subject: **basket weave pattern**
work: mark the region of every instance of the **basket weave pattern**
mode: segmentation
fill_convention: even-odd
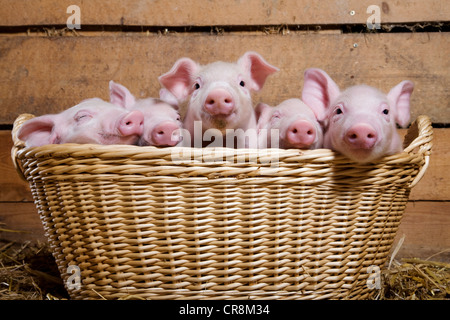
[[[68,289],[72,299],[113,299],[131,297],[151,299],[335,299],[342,298],[365,299],[377,291],[367,285],[371,266],[383,267],[397,231],[411,188],[425,172],[432,145],[432,127],[428,117],[420,116],[408,130],[403,153],[383,158],[375,164],[356,164],[329,150],[324,149],[308,151],[273,149],[269,155],[263,150],[212,148],[199,149],[85,145],[69,144],[27,148],[15,136],[20,125],[32,116],[24,114],[16,120],[13,131],[14,147],[11,155],[18,171],[28,181],[50,245],[64,281],[70,281],[69,265],[75,265],[81,270],[81,288]],[[183,152],[183,162],[173,161],[176,152]],[[276,166],[267,159],[277,158]]]

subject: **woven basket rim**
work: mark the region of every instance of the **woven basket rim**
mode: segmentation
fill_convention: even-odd
[[[240,157],[262,157],[275,156],[284,161],[312,161],[327,162],[331,161],[348,163],[354,165],[360,165],[339,153],[332,150],[323,148],[311,150],[270,148],[262,149],[215,147],[200,148],[184,147],[166,147],[123,145],[75,144],[77,143],[52,144],[36,147],[26,147],[24,142],[17,138],[17,133],[24,122],[35,116],[31,114],[21,114],[14,123],[12,134],[14,145],[12,150],[13,162],[16,163],[15,155],[21,158],[31,156],[39,158],[48,156],[55,157],[65,157],[69,156],[76,157],[107,157],[112,159],[127,158],[145,159],[149,157],[154,158],[164,158],[177,154],[190,155],[194,157],[200,154],[204,157],[212,157],[216,156],[223,157],[231,156]],[[417,154],[421,156],[428,155],[431,149],[433,136],[431,122],[428,116],[420,115],[411,125],[405,138],[405,147],[402,152],[380,158],[375,163],[384,163],[408,161]],[[421,145],[420,150],[416,153],[414,149]],[[413,135],[407,142],[408,135]]]
[[[152,180],[157,170],[162,170],[165,178],[189,176],[195,179],[216,179],[217,183],[232,176],[241,179],[254,179],[260,177],[269,177],[280,180],[287,177],[310,180],[311,177],[316,177],[314,184],[321,182],[323,176],[334,174],[339,170],[340,176],[353,175],[358,170],[370,175],[376,175],[382,177],[391,170],[398,170],[406,165],[419,167],[419,172],[410,184],[411,188],[420,181],[428,166],[432,146],[433,132],[430,117],[421,115],[408,128],[404,141],[404,151],[380,158],[376,161],[367,163],[357,163],[342,155],[329,149],[306,150],[269,148],[265,149],[235,149],[222,147],[210,148],[170,147],[165,148],[150,146],[78,144],[54,144],[37,147],[26,147],[24,142],[17,138],[17,132],[23,123],[34,116],[30,114],[23,114],[16,119],[12,133],[14,145],[11,151],[12,160],[18,174],[25,182],[27,173],[22,166],[22,161],[32,159],[41,162],[52,161],[58,168],[47,169],[56,174],[64,173],[66,179],[71,174],[76,174],[78,179],[91,179],[78,173],[85,172],[100,174],[118,173],[122,175],[133,174],[134,178]]]

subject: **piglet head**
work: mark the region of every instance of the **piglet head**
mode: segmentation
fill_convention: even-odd
[[[24,123],[18,133],[19,139],[25,141],[27,146],[33,147],[49,144],[75,143],[116,144],[136,144],[143,130],[143,114],[138,111],[127,111],[122,108],[106,102],[97,98],[86,100],[77,105],[58,114],[45,115],[31,119]]]
[[[221,130],[246,127],[244,123],[250,119],[253,111],[251,99],[251,92],[261,90],[268,76],[278,70],[266,62],[257,52],[247,52],[234,63],[230,63],[218,61],[207,65],[200,65],[188,58],[182,58],[178,60],[169,72],[159,77],[160,83],[175,96],[179,102],[189,98],[186,121],[203,120],[203,129],[214,128]]]
[[[409,99],[413,89],[413,84],[409,81],[403,81],[392,89],[387,95],[375,88],[365,85],[352,86],[341,92],[336,83],[321,69],[308,69],[305,73],[305,81],[302,96],[303,100],[321,117],[326,131],[324,141],[324,147],[338,151],[357,162],[370,162],[382,156],[391,154],[401,151],[401,142],[396,129],[396,123],[403,126],[407,124],[409,117]]]
[[[182,140],[181,133],[182,125],[179,114],[176,108],[165,101],[158,99],[150,98],[138,99],[133,109],[141,111],[144,115],[144,128],[143,133],[139,141],[139,145],[144,146],[153,146],[164,147],[177,145]]]
[[[160,99],[152,98],[136,99],[126,87],[110,80],[110,99],[112,103],[127,109],[141,112],[144,116],[144,122],[143,131],[138,143],[141,146],[156,146],[160,147],[167,146],[174,146],[180,142],[181,138],[181,129],[182,125],[178,111],[178,101],[173,94],[164,88],[160,90]]]
[[[258,143],[260,148],[265,147],[274,147],[273,142],[278,135],[278,147],[286,149],[290,148],[307,149],[315,149],[322,146],[323,138],[322,130],[320,125],[311,109],[299,99],[289,99],[284,101],[275,107],[271,107],[265,104],[260,103],[256,106],[255,110],[257,118],[258,138]]]

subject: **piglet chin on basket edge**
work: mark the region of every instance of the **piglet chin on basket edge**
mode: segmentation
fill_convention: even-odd
[[[312,68],[306,70],[302,95],[302,100],[314,110],[324,127],[324,147],[337,151],[356,162],[362,163],[371,162],[381,157],[401,152],[402,148],[402,141],[397,131],[396,124],[403,127],[408,124],[410,116],[410,99],[414,86],[412,82],[407,80],[401,82],[390,90],[387,95],[373,87],[365,85],[352,86],[341,92],[338,86],[327,73],[320,69]]]
[[[51,144],[76,143],[84,144],[88,143],[108,145],[115,144],[125,144],[132,145],[137,144],[138,140],[142,133],[144,117],[141,111],[131,111],[127,110],[98,98],[91,98],[83,101],[77,105],[57,114],[50,114],[36,117],[26,121],[19,130],[18,134],[18,138],[23,141],[27,147],[33,147]]]

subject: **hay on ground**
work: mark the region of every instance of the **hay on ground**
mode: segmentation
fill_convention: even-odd
[[[450,263],[438,262],[411,258],[409,259],[403,259],[399,262],[394,260],[394,265],[389,269],[382,270],[382,283],[381,290],[375,299],[386,300],[450,300]]]
[[[48,245],[40,243],[25,243],[19,244],[0,240],[0,300],[44,300],[53,298],[64,299],[69,297],[64,287],[54,259],[50,252]]]

